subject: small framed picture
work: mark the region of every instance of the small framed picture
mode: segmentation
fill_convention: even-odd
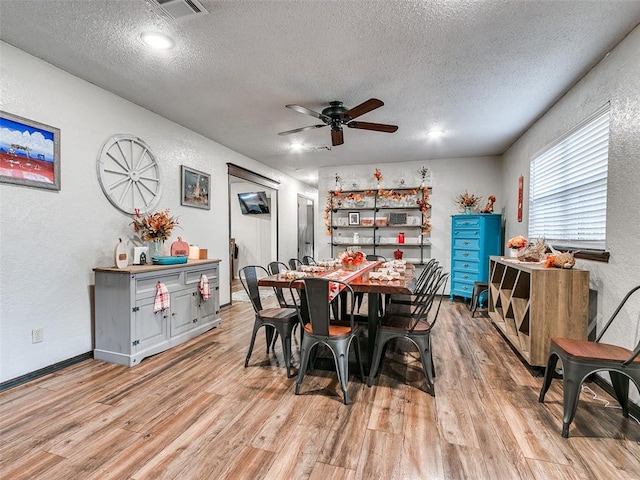
[[[360,213],[358,212],[349,212],[348,217],[350,227],[352,225],[360,225]]]
[[[60,129],[2,111],[0,111],[0,182],[59,191],[60,187]]]
[[[210,191],[211,178],[209,174],[181,165],[181,205],[205,209],[210,209],[210,199],[209,195]]]

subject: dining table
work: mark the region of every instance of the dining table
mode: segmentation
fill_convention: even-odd
[[[377,328],[380,319],[379,314],[379,305],[381,294],[392,295],[410,295],[414,293],[416,280],[415,267],[411,264],[405,264],[405,270],[400,275],[392,278],[375,278],[371,273],[393,264],[393,262],[371,261],[366,261],[355,271],[337,267],[319,268],[305,268],[295,271],[295,274],[284,272],[259,279],[258,285],[265,287],[289,288],[290,284],[294,288],[301,289],[305,286],[301,280],[292,278],[293,275],[308,277],[319,277],[339,280],[349,284],[355,293],[367,293],[367,310],[366,321],[368,328],[368,336],[366,357],[367,361],[366,371],[368,372],[375,343]]]

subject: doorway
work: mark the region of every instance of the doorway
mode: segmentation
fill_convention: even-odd
[[[228,162],[229,222],[229,265],[230,271],[229,286],[229,298],[233,304],[233,293],[238,286],[236,281],[239,269],[250,264],[265,265],[278,255],[278,182]]]
[[[298,258],[301,259],[305,256],[314,257],[314,201],[298,194],[297,211],[298,209],[298,242],[297,246]]]

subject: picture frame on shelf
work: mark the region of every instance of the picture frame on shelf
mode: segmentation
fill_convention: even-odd
[[[408,219],[407,213],[403,212],[404,213],[390,213],[388,222],[389,226],[402,226],[407,225],[407,217]]]
[[[349,225],[352,226],[356,226],[360,225],[360,213],[358,212],[349,212],[348,215]]]
[[[181,205],[210,210],[210,194],[211,176],[204,172],[182,165],[181,168]]]
[[[0,182],[17,185],[57,191],[61,190],[60,157],[60,129],[6,112],[0,110]]]

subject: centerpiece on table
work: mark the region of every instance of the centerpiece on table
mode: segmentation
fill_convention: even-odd
[[[338,257],[344,270],[356,271],[362,267],[362,265],[366,259],[366,257],[362,251],[345,250],[347,251],[341,253]]]
[[[139,209],[136,209],[132,224],[136,232],[142,241],[149,242],[149,254],[150,258],[157,257],[162,255],[162,245],[171,235],[173,228],[179,224],[176,218],[169,215],[169,209],[162,211],[149,214],[145,216],[140,215]]]

